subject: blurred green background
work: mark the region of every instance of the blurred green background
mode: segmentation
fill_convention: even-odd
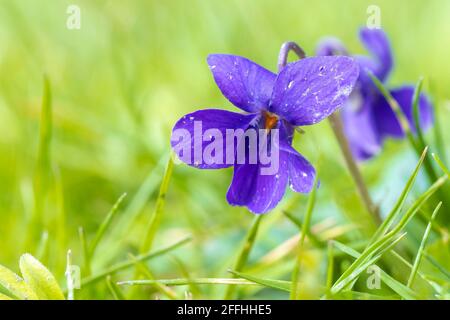
[[[339,37],[353,53],[366,54],[357,37],[358,29],[366,23],[368,6],[374,4],[381,8],[381,22],[392,42],[396,64],[389,85],[414,84],[421,75],[425,76],[425,90],[431,92],[438,109],[445,142],[449,139],[450,74],[448,64],[450,53],[450,2],[445,0],[347,1],[318,0],[314,1],[240,0],[214,1],[190,0],[145,1],[61,0],[0,0],[0,263],[17,270],[17,260],[23,252],[33,253],[54,272],[63,285],[66,251],[72,248],[75,264],[84,265],[78,230],[82,225],[89,241],[115,201],[125,191],[128,195],[93,260],[94,271],[127,258],[127,252],[137,252],[152,212],[169,153],[170,132],[175,121],[188,112],[209,107],[236,109],[220,94],[207,67],[206,58],[209,53],[230,53],[247,57],[275,72],[279,47],[285,40],[297,41],[311,56],[319,38],[331,35]],[[224,199],[233,170],[203,171],[181,165],[175,167],[166,200],[162,223],[157,232],[155,248],[165,246],[186,235],[192,235],[193,242],[150,264],[156,278],[191,277],[228,277],[226,270],[231,267],[253,218],[245,208],[231,208]],[[371,227],[328,124],[325,120],[295,139],[296,148],[320,169],[321,181],[317,206],[313,218],[323,236],[358,240]],[[254,273],[270,278],[289,278],[293,257],[292,239],[299,231],[280,211],[287,208],[300,218],[308,197],[289,191],[277,209],[265,217],[249,262]],[[399,194],[417,160],[405,142],[390,141],[381,155],[361,167],[375,200],[385,214]],[[51,168],[44,178],[46,185],[36,192],[44,73],[50,81],[52,94],[52,132],[49,150]],[[313,288],[305,291],[305,297],[314,297],[316,287],[324,282],[325,263],[323,251],[309,251],[305,269],[301,276]],[[81,30],[66,29],[67,8],[72,3],[81,8]],[[252,288],[240,291],[240,295],[249,298],[287,298],[283,293]],[[82,298],[112,298],[100,282],[91,288],[75,292]],[[224,286],[201,286],[193,298],[220,297]],[[133,297],[154,298],[155,288],[139,288]],[[115,280],[133,279],[133,270],[113,276]],[[42,202],[42,215],[37,223],[32,216]],[[426,182],[422,177],[413,195],[422,191]],[[48,242],[41,234],[48,231]],[[181,295],[187,288],[176,288]]]

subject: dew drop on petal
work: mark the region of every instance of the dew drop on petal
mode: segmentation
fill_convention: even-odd
[[[294,80],[293,80],[291,81],[290,81],[287,87],[289,89],[291,89],[294,83]]]

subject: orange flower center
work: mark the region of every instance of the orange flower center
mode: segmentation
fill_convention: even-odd
[[[264,122],[264,127],[266,130],[270,130],[274,128],[277,124],[278,120],[278,116],[277,115],[267,111],[265,111],[263,112]]]

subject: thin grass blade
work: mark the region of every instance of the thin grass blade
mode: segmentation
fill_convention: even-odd
[[[298,280],[300,269],[303,251],[303,247],[306,235],[306,234],[310,233],[310,224],[315,204],[316,195],[318,182],[318,173],[316,175],[312,191],[309,197],[303,225],[302,225],[300,237],[297,247],[297,254],[293,272],[291,277],[292,285],[290,296],[290,299],[297,299],[299,288]]]
[[[247,262],[249,256],[255,242],[258,231],[263,215],[257,215],[254,219],[252,224],[246,236],[246,238],[237,259],[233,269],[236,272],[241,272],[243,268]],[[231,284],[227,289],[225,295],[224,300],[229,300],[233,298],[235,287]]]
[[[420,264],[422,257],[423,252],[430,232],[432,223],[434,222],[435,218],[441,207],[442,203],[441,201],[435,209],[427,226],[425,231],[420,245],[417,254],[407,283],[407,287],[411,288],[413,284]]]

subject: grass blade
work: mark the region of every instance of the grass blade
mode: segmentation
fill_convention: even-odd
[[[150,196],[153,193],[157,186],[160,178],[159,174],[163,174],[163,170],[165,162],[165,158],[161,156],[161,159],[152,170],[151,169],[144,181],[139,188],[136,194],[132,198],[124,210],[122,214],[118,217],[117,222],[108,235],[105,235],[104,243],[108,243],[108,247],[100,245],[102,250],[98,251],[96,261],[100,261],[103,263],[109,263],[110,259],[116,255],[123,246],[121,243],[116,243],[114,239],[121,239],[125,238],[147,203]],[[107,249],[108,255],[99,255]]]
[[[414,151],[416,152],[418,157],[421,157],[422,150],[425,146],[425,142],[422,135],[422,141],[417,142],[413,135],[413,131],[407,118],[405,113],[400,107],[398,103],[377,77],[372,73],[368,70],[368,75],[385,98],[395,115],[401,127]],[[426,158],[424,164],[426,172],[430,182],[436,181],[438,177],[429,158]],[[418,104],[418,100],[420,96],[421,81],[420,80],[417,86],[416,85],[414,96],[414,100],[412,103]],[[416,131],[419,133],[420,128]],[[419,108],[416,106],[417,110]]]
[[[137,269],[141,274],[148,279],[155,279],[154,275],[153,274],[150,270],[145,264],[141,262],[136,260],[136,257],[130,254],[130,259],[134,261]],[[174,300],[178,299],[178,298],[175,292],[168,287],[162,284],[156,282],[155,286],[158,291],[163,294],[167,296],[169,299]]]
[[[450,172],[449,170],[444,164],[438,155],[433,153],[432,155],[434,159],[444,173],[450,178]]]
[[[237,272],[241,272],[247,261],[250,253],[253,247],[257,234],[263,214],[255,216],[252,224],[247,234],[245,241],[239,254],[233,269]],[[224,300],[229,300],[233,298],[234,292],[235,287],[231,284],[227,289],[225,295]]]
[[[49,236],[48,231],[44,231],[41,236],[38,246],[37,245],[36,255],[39,260],[43,260],[47,253],[48,249],[48,242]]]
[[[293,300],[297,299],[299,286],[298,282],[298,278],[300,269],[302,256],[303,252],[302,253],[305,238],[306,234],[310,233],[309,228],[313,211],[315,204],[318,180],[318,173],[316,175],[312,191],[309,197],[303,225],[302,225],[300,237],[297,247],[297,255],[294,268],[291,279],[292,283],[291,293],[290,295],[290,299]]]
[[[134,266],[137,261],[141,262],[150,260],[170,252],[191,241],[191,237],[187,237],[167,247],[162,249],[137,256],[135,260],[127,261],[116,264],[109,268],[91,276],[87,277],[81,281],[81,285],[84,286],[91,284],[105,277],[110,274],[113,274],[128,268]]]
[[[416,299],[417,295],[409,288],[400,282],[396,280],[384,271],[385,270],[380,269],[381,280],[390,288],[395,292],[401,297],[409,300]],[[333,245],[337,248],[343,252],[356,259],[362,254],[344,244],[337,241],[333,241]],[[395,251],[391,251],[391,253],[395,253]]]
[[[173,161],[171,156],[169,158],[163,178],[160,188],[154,211],[151,217],[147,228],[147,232],[144,238],[141,248],[140,253],[145,252],[151,249],[155,236],[161,220],[165,203],[165,199],[173,169]]]
[[[407,211],[396,226],[392,230],[375,242],[369,244],[359,257],[354,262],[341,276],[332,287],[332,294],[335,294],[344,288],[343,282],[346,281],[346,285],[348,282],[348,278],[351,278],[353,274],[359,269],[362,273],[361,266],[362,266],[386,245],[396,237],[396,236],[406,225],[418,211],[421,207],[442,185],[448,178],[444,176],[437,181],[424,193],[419,197]],[[381,229],[384,226],[380,226]]]
[[[312,228],[308,228],[307,232],[308,232],[306,235],[311,242],[317,247],[320,248],[324,248],[325,246],[325,242],[320,239],[319,238],[316,234],[310,230]],[[302,229],[302,225],[303,223],[299,219],[289,212],[287,211],[283,211],[283,214],[294,224],[298,227],[299,231],[303,230]]]
[[[328,261],[327,268],[326,287],[326,296],[328,299],[330,292],[330,290],[332,285],[334,269],[334,254],[333,241],[329,241],[328,244],[327,255]]]
[[[424,254],[425,258],[438,270],[446,277],[449,282],[450,280],[450,272],[437,261],[432,257],[425,253]]]
[[[169,286],[181,286],[193,284],[199,285],[204,284],[208,284],[217,285],[215,284],[224,285],[255,285],[255,283],[251,281],[243,280],[245,279],[225,278],[197,278],[191,279],[182,278],[178,279],[173,279],[143,280],[135,280],[123,281],[116,283],[119,285],[154,285],[158,283]]]
[[[421,126],[420,125],[420,116],[419,101],[422,87],[423,83],[423,77],[420,77],[416,85],[414,90],[412,104],[413,108],[413,112],[414,124],[417,135],[418,141],[422,149],[427,145],[425,142]]]
[[[43,226],[44,202],[47,195],[50,182],[51,164],[51,154],[52,122],[52,104],[51,87],[48,78],[44,75],[44,84],[41,108],[40,128],[37,161],[36,172],[34,178],[34,191],[35,205],[29,228],[27,243],[27,248],[32,248],[35,240]]]
[[[355,281],[358,278],[360,274],[370,266],[380,259],[382,255],[392,249],[399,241],[403,239],[406,234],[405,232],[390,242],[386,241],[379,246],[378,251],[374,256],[369,256],[365,259],[361,259],[359,264],[357,263],[360,258],[364,256],[361,254],[359,258],[355,260],[351,267],[354,265],[356,266],[352,268],[352,272],[345,276],[340,278],[333,286],[331,289],[331,294],[335,295],[347,287]]]
[[[90,258],[91,257],[93,256],[98,245],[106,231],[110,225],[120,205],[127,195],[126,193],[123,193],[118,199],[113,206],[107,215],[105,219],[101,224],[97,231],[95,236],[91,243],[88,253]]]
[[[4,294],[0,293],[0,301],[10,300],[14,300],[12,298]]]
[[[290,281],[276,280],[268,279],[264,279],[234,271],[230,270],[229,271],[229,272],[236,276],[266,287],[280,290],[288,292],[292,291],[291,290],[292,284]]]
[[[83,255],[84,267],[84,271],[88,276],[91,275],[91,261],[88,247],[86,239],[85,232],[83,227],[79,227],[78,231]]]
[[[442,133],[441,127],[442,121],[442,117],[444,114],[440,115],[442,110],[439,106],[440,101],[434,97],[438,95],[434,94],[436,90],[435,82],[429,81],[430,85],[430,90],[432,94],[430,96],[432,100],[431,103],[434,113],[434,122],[433,129],[434,140],[437,152],[446,161],[448,161],[446,148]]]
[[[125,300],[125,297],[115,283],[112,282],[111,277],[109,274],[106,278],[106,284],[111,294],[115,300]]]
[[[423,251],[425,247],[431,228],[431,226],[442,204],[442,202],[440,202],[434,211],[424,233],[423,237],[416,256],[407,284],[407,287],[411,288],[415,279],[422,257]]]
[[[428,148],[425,148],[421,155],[417,164],[413,172],[409,178],[405,186],[400,195],[393,208],[376,231],[369,242],[372,243],[379,239],[382,235],[386,233],[398,215],[410,191],[413,186],[420,169],[425,158],[428,150]]]
[[[396,100],[393,97],[383,84],[371,71],[367,70],[369,76],[377,88],[384,97],[388,103],[395,115],[403,131],[408,138],[412,146],[417,150],[417,146],[415,142],[409,122],[406,116]]]

